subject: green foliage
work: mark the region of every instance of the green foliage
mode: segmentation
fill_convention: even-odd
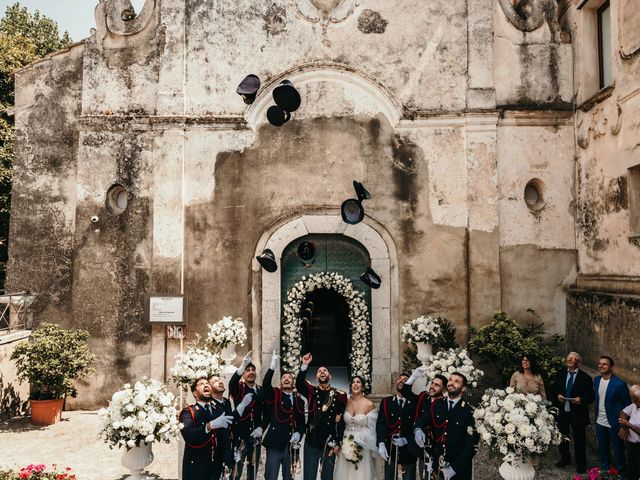
[[[493,320],[490,324],[480,329],[469,342],[468,350],[491,362],[498,369],[504,384],[508,382],[512,374],[519,366],[519,362],[523,354],[534,355],[537,359],[543,378],[547,383],[551,381],[558,370],[563,364],[563,359],[555,354],[564,338],[555,334],[550,340],[545,339],[543,324],[535,324],[531,323],[523,327],[519,326],[509,315],[501,311],[497,311],[492,315]],[[535,315],[533,310],[528,311]]]
[[[32,334],[29,341],[18,344],[10,358],[15,361],[20,382],[27,380],[31,383],[31,399],[41,400],[62,398],[67,395],[76,396],[77,392],[72,381],[87,375],[95,371],[90,367],[95,358],[88,345],[89,332],[82,330],[67,330],[51,323],[43,323]]]
[[[456,329],[452,322],[443,317],[439,317],[438,323],[439,323],[442,330],[442,335],[433,345],[433,353],[459,347],[459,345],[456,341]],[[416,368],[420,366],[421,362],[417,358],[417,349],[415,345],[411,344],[407,344],[403,351],[402,371],[409,374]]]

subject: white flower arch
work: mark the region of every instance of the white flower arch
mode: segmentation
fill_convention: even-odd
[[[302,318],[300,317],[301,305],[307,294],[317,289],[332,289],[342,295],[348,304],[352,335],[352,347],[350,355],[351,376],[358,375],[365,379],[369,390],[371,386],[371,335],[369,310],[364,297],[364,293],[355,289],[351,280],[335,272],[322,272],[302,277],[287,293],[287,302],[284,306],[284,321],[282,327],[282,365],[285,370],[295,372],[299,371],[302,352],[301,347],[301,336]]]

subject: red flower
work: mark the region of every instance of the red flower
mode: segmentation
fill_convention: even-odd
[[[607,474],[612,475],[619,475],[619,474],[618,470],[614,467],[612,467],[607,470]]]

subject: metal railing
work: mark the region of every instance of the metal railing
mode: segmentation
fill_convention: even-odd
[[[27,291],[23,292],[0,294],[0,335],[10,333],[14,331],[31,329],[33,321],[31,307],[36,299],[36,295]]]

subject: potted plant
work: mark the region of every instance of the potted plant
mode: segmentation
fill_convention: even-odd
[[[191,393],[189,386],[199,378],[204,377],[208,378],[212,376],[217,376],[221,375],[221,368],[218,355],[213,353],[206,349],[199,348],[195,345],[192,345],[184,352],[177,354],[175,365],[170,370],[174,382],[180,387],[181,391],[187,391],[187,400],[189,404],[196,402]],[[182,392],[179,399],[182,407]]]
[[[102,429],[99,435],[111,448],[125,448],[121,461],[124,466],[132,471],[132,475],[127,478],[136,480],[146,478],[142,472],[153,461],[152,442],[159,442],[170,443],[177,435],[182,427],[178,420],[178,413],[175,407],[175,396],[169,392],[165,384],[155,380],[144,377],[142,381],[138,381],[134,385],[124,384],[123,389],[114,393],[108,407],[100,409],[98,413],[102,420]]]
[[[219,353],[220,357],[226,364],[230,364],[236,357],[235,350],[236,345],[243,346],[247,338],[247,329],[240,318],[233,319],[229,316],[225,316],[223,319],[213,324],[208,324],[208,333],[206,341],[206,347],[213,352]]]
[[[402,328],[401,336],[405,343],[412,343],[416,345],[418,350],[417,357],[423,365],[427,363],[432,354],[433,346],[443,334],[440,322],[445,319],[435,316],[421,316],[406,323]]]
[[[473,362],[467,353],[467,349],[455,348],[441,351],[431,356],[424,369],[426,378],[430,382],[439,374],[443,375],[448,378],[451,373],[456,372],[462,373],[466,377],[470,387],[476,388],[481,377],[484,376],[484,372],[474,366]]]
[[[29,340],[18,345],[10,357],[16,362],[17,375],[20,382],[28,380],[30,384],[30,394],[29,398],[33,423],[37,425],[49,425],[60,421],[64,400],[67,395],[77,397],[77,391],[72,382],[93,372],[91,365],[95,358],[88,345],[89,332],[82,330],[68,330],[50,323],[42,323],[32,334]]]

